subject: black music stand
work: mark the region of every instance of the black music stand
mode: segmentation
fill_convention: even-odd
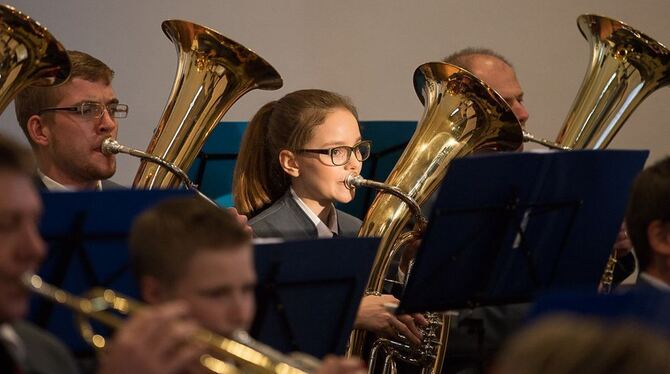
[[[369,274],[379,241],[374,238],[338,238],[338,239],[298,241],[256,245],[255,258],[259,286],[257,292],[257,314],[251,330],[252,336],[264,343],[286,353],[296,351],[304,352],[320,358],[327,354],[343,354]]]
[[[569,152],[496,154],[474,156],[456,160],[451,165],[431,216],[431,220],[400,303],[397,313],[450,310],[528,301],[541,290],[561,288],[596,287],[622,221],[629,189],[633,179],[643,166],[648,151],[573,151]]]
[[[95,286],[110,288],[133,297],[138,297],[137,287],[129,270],[129,257],[127,247],[127,238],[133,218],[146,209],[167,198],[178,196],[191,196],[191,192],[180,190],[171,191],[167,190],[114,190],[97,192],[69,192],[43,193],[44,215],[42,219],[40,231],[49,247],[49,254],[40,269],[39,273],[45,281],[78,295]],[[82,339],[76,329],[71,311],[36,296],[32,301],[29,319],[38,325],[49,330],[67,344],[75,354],[85,354],[92,350]]]

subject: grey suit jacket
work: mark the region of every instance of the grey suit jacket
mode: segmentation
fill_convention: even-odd
[[[254,237],[265,238],[269,238],[273,237],[296,240],[301,239],[316,239],[318,236],[316,228],[313,223],[291,196],[290,192],[288,192],[269,207],[248,221],[253,230]],[[361,220],[340,210],[336,210],[339,234],[340,236],[351,237],[356,236],[357,232],[361,225]]]
[[[67,349],[52,335],[25,321],[19,321],[12,324],[12,326],[25,346],[27,355],[25,365],[23,372],[27,374],[78,374],[79,370],[73,358]]]

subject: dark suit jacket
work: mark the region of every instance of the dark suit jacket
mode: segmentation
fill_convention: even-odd
[[[101,182],[102,188],[102,190],[107,191],[105,190],[125,189],[127,188],[110,180],[104,180]],[[44,183],[39,177],[35,177],[35,185],[38,189],[40,191],[49,191]]]
[[[299,239],[316,239],[318,236],[317,230],[313,223],[292,197],[290,191],[283,196],[269,207],[249,220],[249,224],[253,229],[254,237],[267,238],[273,237],[296,240]],[[357,232],[361,225],[361,220],[342,211],[336,210],[339,234],[340,236],[351,237],[356,236]]]
[[[635,285],[632,286],[629,290],[629,291],[640,292],[638,291],[644,292],[653,291],[651,290],[658,292],[668,292],[668,290],[660,288],[646,280],[645,278],[638,275]]]
[[[79,370],[73,358],[67,349],[52,335],[25,321],[19,321],[12,324],[14,329],[26,348],[27,358],[23,372],[27,374],[78,374]]]
[[[523,303],[497,306],[480,307],[472,309],[460,310],[458,316],[452,319],[449,331],[449,339],[447,347],[443,373],[451,374],[456,373],[461,374],[484,373],[486,368],[508,337],[521,327],[529,308],[530,304]]]

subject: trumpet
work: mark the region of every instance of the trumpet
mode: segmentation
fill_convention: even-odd
[[[245,331],[236,331],[230,339],[203,329],[195,333],[194,340],[208,347],[210,354],[206,354],[200,357],[200,364],[212,372],[217,374],[230,373],[249,373],[304,374],[315,372],[320,364],[315,358],[296,358],[287,356],[280,352],[253,339]],[[22,283],[31,291],[51,301],[70,308],[77,312],[77,318],[81,334],[89,343],[98,349],[104,348],[106,344],[105,338],[93,332],[89,319],[95,320],[114,329],[121,327],[124,321],[121,315],[128,315],[142,307],[140,303],[120,295],[110,289],[94,289],[89,292],[87,297],[78,297],[43,281],[38,275],[27,273],[22,276]]]

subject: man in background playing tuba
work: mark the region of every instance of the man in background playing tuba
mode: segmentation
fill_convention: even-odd
[[[492,307],[486,307],[460,311],[460,315],[452,322],[445,366],[448,373],[467,372],[481,372],[507,337],[519,326],[526,313],[526,304],[517,304]],[[466,48],[448,56],[442,61],[468,70],[501,95],[510,107],[525,131],[529,113],[524,104],[524,93],[511,63],[501,55],[489,49],[477,48]],[[628,254],[632,247],[623,226],[614,245],[614,250],[621,256]],[[616,274],[619,281],[631,273],[634,267],[634,259],[630,256],[626,256],[625,260],[620,262]]]

